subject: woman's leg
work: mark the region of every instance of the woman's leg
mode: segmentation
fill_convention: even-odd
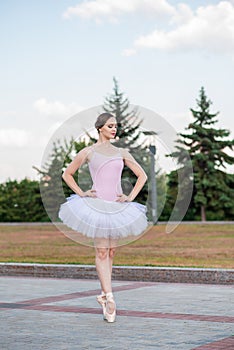
[[[96,268],[100,282],[102,290],[105,293],[112,292],[111,280],[112,270],[113,260],[115,252],[116,240],[111,239],[108,239],[96,238],[94,244],[95,242],[96,258],[95,260],[96,264]]]
[[[113,259],[115,251],[115,249],[113,248],[96,248],[96,268],[99,278],[102,290],[105,294],[108,293],[112,292],[111,278],[112,270]],[[111,302],[108,303],[108,311],[111,315],[115,310],[115,303],[111,301]]]
[[[112,278],[111,279],[112,274],[112,270],[113,260],[115,253],[115,248],[110,248],[109,251],[109,263],[110,275],[111,280]],[[114,312],[115,308],[115,303],[113,302],[109,302],[108,305],[108,311],[111,315]]]
[[[115,248],[110,248],[109,251],[109,261],[110,273],[112,274],[113,259],[115,254]]]
[[[107,248],[100,248],[96,247],[96,260],[95,258],[96,268],[101,286],[103,292],[107,293],[112,292],[111,279],[111,269],[109,253],[109,249]]]

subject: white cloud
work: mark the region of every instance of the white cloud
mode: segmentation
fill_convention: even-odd
[[[45,98],[41,98],[34,102],[34,108],[37,110],[42,114],[49,116],[59,117],[64,116],[69,116],[69,117],[83,110],[83,107],[82,107],[75,103],[71,103],[67,105],[66,105],[59,101],[55,101],[51,102],[49,101]]]
[[[73,7],[69,7],[63,14],[64,18],[70,18],[74,16],[86,19],[93,19],[100,22],[102,20],[106,18],[111,21],[116,21],[118,17],[125,14],[134,13],[146,13],[153,14],[157,16],[166,15],[172,15],[174,12],[174,8],[165,0],[143,0],[145,1],[139,0],[93,0],[91,1],[84,1]]]
[[[170,5],[167,0],[117,0],[90,0],[86,1],[82,1],[75,6],[67,8],[63,15],[66,18],[76,17],[93,20],[99,23],[104,20],[117,21],[120,16],[132,14],[139,14],[144,17],[147,14],[156,19],[160,18],[161,25],[164,18],[165,29],[156,29],[150,33],[139,37],[135,40],[132,47],[123,50],[122,56],[131,56],[136,54],[137,50],[144,48],[151,48],[164,51],[189,50],[202,50],[210,52],[214,52],[225,53],[234,51],[234,0],[224,0],[219,3],[201,6],[194,10],[191,9],[188,4],[180,3],[174,6]]]
[[[185,24],[185,23],[190,21],[193,17],[193,12],[191,8],[186,4],[183,3],[179,3],[175,9],[175,11],[172,16],[172,18],[170,22],[172,24]]]
[[[177,24],[176,28],[167,31],[163,30],[156,30],[147,35],[143,35],[136,39],[132,48],[128,49],[129,50],[143,48],[152,48],[165,51],[182,50],[203,50],[211,52],[219,52],[221,53],[234,51],[234,6],[228,1],[222,1],[215,5],[201,6],[193,13],[186,4],[178,6],[177,11],[171,18],[171,24]]]
[[[29,144],[31,137],[30,133],[27,131],[22,129],[10,128],[8,129],[1,129],[0,132],[0,145],[3,146],[19,147],[23,147]]]

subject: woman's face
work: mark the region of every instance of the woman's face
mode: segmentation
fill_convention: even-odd
[[[103,126],[99,129],[102,135],[103,136],[108,139],[114,139],[116,135],[117,129],[117,123],[116,118],[112,117],[106,121],[106,122],[104,126]]]

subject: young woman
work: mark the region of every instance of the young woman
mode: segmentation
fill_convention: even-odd
[[[95,125],[99,136],[98,140],[94,145],[86,147],[80,151],[64,172],[62,177],[67,184],[75,193],[66,200],[68,201],[60,206],[59,216],[64,224],[76,231],[92,239],[96,250],[96,267],[102,290],[101,295],[97,296],[97,300],[102,306],[104,319],[110,322],[114,322],[116,315],[116,305],[113,297],[111,280],[113,259],[115,253],[115,249],[121,240],[127,237],[135,237],[141,234],[147,227],[146,207],[139,203],[133,201],[144,185],[147,179],[147,175],[142,168],[133,157],[126,149],[116,147],[109,141],[115,138],[117,130],[117,122],[115,117],[109,113],[103,113],[98,116]],[[92,188],[84,192],[78,185],[74,179],[73,174],[87,161],[93,184]],[[130,168],[137,178],[137,180],[129,195],[124,194],[121,187],[121,176],[124,165]]]

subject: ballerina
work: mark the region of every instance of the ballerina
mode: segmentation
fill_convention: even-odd
[[[61,205],[59,212],[59,217],[63,222],[67,226],[87,237],[91,238],[95,247],[96,256],[95,259],[96,268],[102,290],[101,294],[97,296],[97,300],[103,309],[103,316],[106,321],[110,322],[114,322],[116,317],[116,304],[113,297],[111,280],[113,260],[115,254],[116,248],[121,240],[127,237],[137,237],[145,231],[148,225],[146,214],[146,206],[133,201],[141,190],[147,180],[147,175],[143,169],[130,153],[126,149],[116,147],[109,141],[115,138],[117,130],[117,122],[115,117],[109,113],[101,113],[96,120],[95,127],[98,132],[98,140],[94,145],[83,148],[76,156],[63,173],[62,177],[67,184],[75,193],[68,198],[66,202]],[[93,183],[92,188],[84,192],[74,179],[73,174],[87,161]],[[136,182],[129,195],[124,194],[121,187],[121,176],[124,165],[130,168],[137,178]]]

